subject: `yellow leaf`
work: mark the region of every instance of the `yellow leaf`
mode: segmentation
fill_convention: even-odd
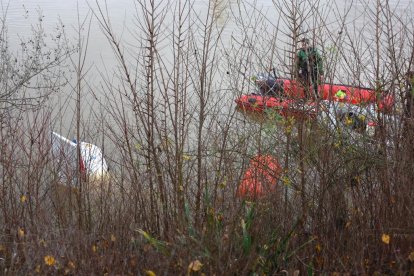
[[[203,265],[199,260],[194,260],[196,261],[191,262],[188,267],[188,271],[190,272],[193,271],[195,272],[200,271]]]
[[[97,246],[95,245],[92,246],[92,251],[95,253],[97,250]]]
[[[24,195],[23,194],[20,198],[21,203],[25,203],[27,201],[27,197]]]
[[[361,115],[358,116],[358,117],[361,121],[365,121],[366,117],[367,116]]]
[[[361,177],[358,175],[354,177],[354,179],[359,185],[361,182]]]
[[[383,234],[381,239],[383,243],[388,244],[390,243],[390,237],[389,235],[384,233],[385,234]]]
[[[45,240],[43,239],[42,238],[39,242],[40,245],[45,247],[47,244]]]
[[[116,236],[112,234],[111,235],[111,241],[114,242],[116,241]]]
[[[148,241],[151,241],[152,239],[152,237],[145,231],[141,229],[136,230],[145,237],[144,238]]]
[[[344,121],[345,125],[349,126],[353,124],[353,119],[349,117],[346,117]]]
[[[25,233],[23,229],[21,227],[20,229],[19,227],[18,232],[19,237],[24,237],[25,235]]]
[[[292,131],[292,126],[287,126],[285,129],[285,133],[288,134],[290,134]]]
[[[68,267],[73,270],[74,268],[75,270],[76,266],[74,262],[70,261],[69,260]]]
[[[414,251],[410,253],[408,257],[408,259],[412,262],[414,262]]]
[[[146,272],[145,270],[145,275],[148,276],[156,276],[156,275],[153,271],[149,270],[147,270]]]
[[[183,160],[187,161],[190,160],[191,160],[191,156],[184,154],[183,153],[183,158],[182,156]]]
[[[283,176],[281,179],[284,185],[289,186],[291,185],[291,182],[288,176]]]
[[[40,273],[41,272],[41,268],[40,265],[36,265],[35,270],[36,273]]]
[[[50,255],[46,255],[44,258],[44,260],[45,264],[49,266],[53,266],[55,263],[56,262],[54,257]]]
[[[315,249],[318,253],[321,252],[322,248],[320,244],[318,243],[315,247]]]

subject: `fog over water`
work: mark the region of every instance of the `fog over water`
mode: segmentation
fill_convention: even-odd
[[[64,27],[68,40],[76,41],[76,31],[79,25],[78,20],[83,21],[92,11],[97,12],[97,3],[103,7],[106,1],[38,0],[15,0],[9,1],[1,0],[1,10],[6,22],[11,49],[18,49],[20,39],[24,40],[32,34],[32,26],[38,24],[40,17],[44,31],[47,36],[46,41],[58,33],[60,28]],[[89,43],[86,62],[88,70],[87,79],[90,88],[86,91],[94,91],[93,96],[88,94],[82,98],[84,109],[88,110],[92,107],[97,107],[93,97],[99,96],[99,87],[102,78],[100,74],[105,71],[109,72],[114,70],[118,64],[111,48],[96,19],[91,15]],[[338,14],[330,13],[330,9],[335,9],[336,13],[345,12],[352,3],[352,9],[347,13],[345,25],[357,32],[359,28],[368,34],[372,32],[372,28],[364,30],[370,9],[375,10],[375,1],[364,1],[322,0],[322,13],[327,19],[325,23],[332,30],[338,27]],[[106,0],[108,14],[113,28],[119,40],[130,48],[136,47],[137,17],[137,3],[132,0]],[[238,7],[239,0],[219,0],[222,13],[217,15],[218,23],[224,27],[222,39],[222,47],[230,47],[230,36],[237,37],[239,29],[236,22],[241,18],[233,18],[234,12]],[[280,16],[276,11],[272,0],[257,0],[254,7],[251,1],[245,1],[244,9],[254,9],[261,13],[268,20],[268,33],[262,29],[263,37],[270,38],[275,32],[275,27]],[[407,20],[407,24],[411,24],[410,15],[414,14],[414,0],[394,0],[388,2],[393,12],[401,15],[402,21]],[[69,135],[73,135],[73,119],[74,113],[73,106],[69,104],[70,108],[62,115],[63,131]],[[193,8],[195,13],[202,17],[208,10],[207,1],[201,0],[195,0]],[[67,88],[67,96],[71,99],[75,98],[73,89]],[[278,39],[282,42],[277,45],[282,45],[285,38],[282,33],[278,33]],[[173,20],[167,16],[172,16],[172,12],[167,14],[165,21]],[[85,24],[83,31],[85,36],[89,24]],[[278,29],[283,30],[283,22],[279,22]],[[178,1],[170,1],[172,9]],[[60,101],[61,106],[69,101]],[[126,51],[126,55],[132,55],[131,51]],[[279,57],[280,62],[284,59]],[[244,10],[245,14],[250,12]],[[166,60],[170,59],[167,55]],[[164,25],[168,28],[168,24]]]

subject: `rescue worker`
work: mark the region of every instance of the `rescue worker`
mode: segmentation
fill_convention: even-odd
[[[404,98],[405,103],[404,110],[404,114],[406,118],[414,118],[414,91],[414,71],[408,71],[405,76],[406,80],[406,87],[405,100]]]
[[[321,82],[323,77],[323,68],[322,59],[318,51],[315,47],[309,45],[309,41],[306,37],[301,40],[303,46],[297,51],[296,65],[297,75],[298,79],[304,87],[305,97],[309,99],[313,98],[314,100],[319,97],[318,92],[318,86]]]

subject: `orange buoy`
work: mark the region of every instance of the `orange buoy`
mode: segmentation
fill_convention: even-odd
[[[257,155],[251,159],[248,169],[246,171],[238,188],[237,194],[241,197],[259,197],[275,189],[278,180],[282,171],[282,169],[277,159],[270,155]]]

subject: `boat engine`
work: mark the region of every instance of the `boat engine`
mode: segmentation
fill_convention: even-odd
[[[271,96],[279,96],[283,95],[283,81],[279,81],[276,76],[272,76],[272,74],[270,73],[258,73],[254,78],[255,83],[260,90],[260,94],[262,95]]]

